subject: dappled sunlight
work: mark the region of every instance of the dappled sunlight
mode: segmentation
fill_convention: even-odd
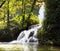
[[[60,46],[60,25],[59,27],[60,23],[60,1],[58,0],[51,0],[53,1],[47,0],[0,0],[0,51],[60,51],[60,47],[56,47],[59,46]]]
[[[0,47],[0,51],[37,51],[37,45],[33,45],[31,44],[32,45],[27,44],[25,45],[21,44],[23,45],[17,44],[1,44]]]
[[[31,45],[27,44],[22,45],[24,44],[1,44],[0,47],[0,51],[60,51],[60,48],[52,46],[47,46],[43,45],[41,46],[30,44]]]

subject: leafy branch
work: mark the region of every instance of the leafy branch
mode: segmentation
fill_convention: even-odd
[[[2,7],[5,2],[4,0],[0,6],[0,9]]]

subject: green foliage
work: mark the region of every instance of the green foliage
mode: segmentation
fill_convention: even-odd
[[[53,42],[53,44],[58,45],[60,45],[59,42],[60,44],[60,25],[59,27],[60,23],[60,0],[51,0],[53,1],[49,0],[45,0],[45,11],[46,9],[45,15],[45,19],[43,25],[43,32],[42,33],[45,38],[45,40],[46,38],[48,42],[49,40]]]
[[[1,37],[0,35],[0,41],[12,41],[10,40],[16,39],[19,34],[22,30],[24,30],[28,29],[28,27],[32,25],[38,24],[39,22],[39,20],[37,16],[38,14],[38,9],[39,7],[38,6],[40,1],[36,0],[5,0],[5,2],[0,9],[0,33]],[[0,0],[0,6],[2,4],[4,0]],[[9,1],[9,2],[8,3],[8,1]],[[35,2],[36,2],[36,3],[35,4]],[[7,39],[8,39],[9,40],[7,40]],[[29,25],[29,26],[28,26],[28,25]]]
[[[18,23],[15,26],[18,27],[18,28],[23,29],[23,28],[26,29],[28,23],[30,26],[35,24],[39,24],[39,20],[37,16],[33,15],[30,17],[30,19],[29,19],[29,23],[27,22],[28,16],[27,15],[25,15],[26,17],[25,17],[25,20],[22,22],[22,16],[18,16],[13,18],[13,20],[12,20],[13,22],[12,23],[15,22],[15,23]],[[23,23],[23,27],[22,27],[22,23]],[[24,22],[24,23],[23,22]],[[16,26],[17,25],[17,26]]]
[[[2,21],[0,21],[0,29],[4,29],[7,25],[6,26],[6,22]]]

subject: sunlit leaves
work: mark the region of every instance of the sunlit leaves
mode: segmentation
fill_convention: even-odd
[[[12,19],[13,21],[13,18],[16,22],[21,23],[22,19],[23,19],[22,16],[25,15],[25,21],[28,17],[30,13],[32,16],[30,17],[33,18],[31,21],[32,22],[33,19],[35,20],[36,22],[38,19],[36,21],[35,19],[37,18],[34,18],[33,17],[37,16],[35,17],[37,17],[38,13],[38,6],[36,6],[36,3],[33,10],[31,13],[31,8],[34,0],[9,0],[9,9],[7,6],[8,0],[6,0],[5,4],[4,4],[0,10],[0,17],[1,15],[0,19],[1,21],[1,18],[2,20],[6,19],[5,20],[7,19],[7,7],[9,10],[9,15],[10,21]],[[22,11],[23,9],[25,12],[24,14]],[[38,1],[39,0],[35,1],[38,2]],[[2,18],[4,18],[4,19],[2,19]],[[35,16],[33,16],[33,15],[34,15]],[[34,21],[33,21],[33,22],[34,22]]]

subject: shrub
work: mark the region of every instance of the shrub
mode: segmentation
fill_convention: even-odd
[[[59,41],[60,37],[60,25],[59,27],[60,23],[60,0],[55,0],[51,1],[49,0],[45,0],[45,19],[43,23],[43,31],[38,34],[44,34],[41,36],[45,39],[47,39],[47,41],[52,41],[55,45],[58,44],[60,45],[59,42],[60,44],[60,39]]]

